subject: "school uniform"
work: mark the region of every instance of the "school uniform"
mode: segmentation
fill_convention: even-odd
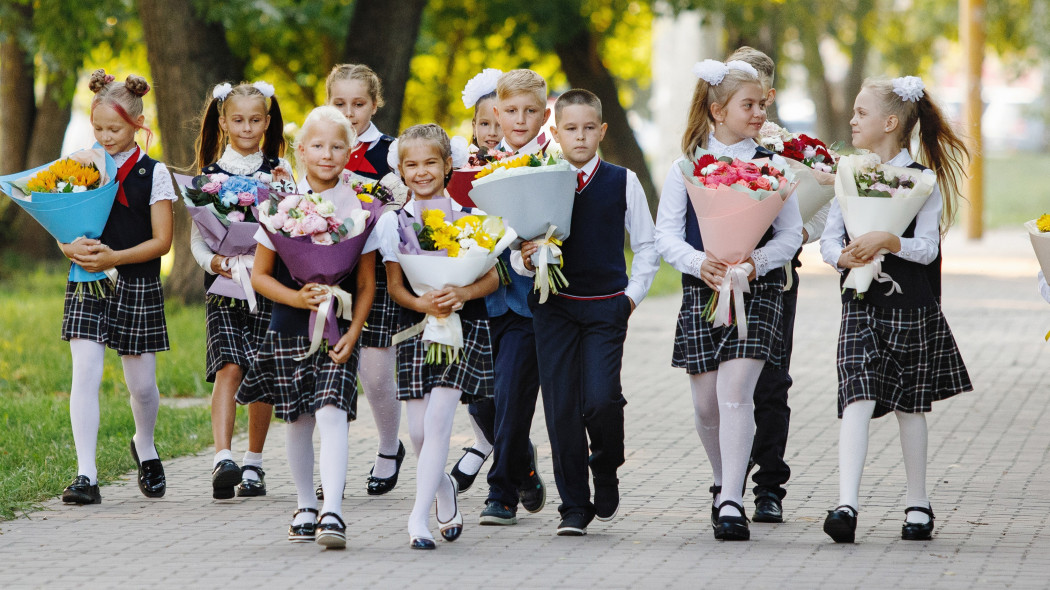
[[[482,300],[474,299],[464,303],[463,307],[457,311],[462,324],[464,345],[458,361],[447,364],[426,364],[425,360],[429,344],[423,344],[422,335],[413,336],[397,345],[397,396],[399,400],[421,399],[437,387],[457,389],[461,391],[461,401],[465,403],[493,397],[493,375],[492,352],[487,312]],[[390,211],[383,214],[374,231],[377,246],[384,262],[398,262],[400,237],[398,230],[400,217],[411,219],[421,219],[419,215],[427,203],[411,200],[399,211]],[[396,333],[423,321],[426,315],[400,306]],[[479,210],[463,208],[453,202],[452,208],[482,215]],[[409,279],[403,275],[403,283],[411,290]]]
[[[637,305],[644,298],[660,265],[654,242],[654,227],[643,189],[634,172],[605,162],[596,156],[580,169],[573,168],[578,177],[570,234],[561,247],[564,263],[561,270],[569,284],[541,305],[537,294],[529,294],[529,306],[532,313],[544,409],[554,460],[555,479],[562,501],[560,514],[582,510],[589,517],[594,514],[588,477],[588,465],[596,478],[615,478],[617,468],[624,463],[624,400],[620,378],[624,343],[633,302]],[[627,274],[621,226],[629,232],[634,256],[630,281]],[[516,254],[514,267],[519,271],[520,253]]]
[[[77,283],[67,282],[62,327],[62,340],[84,339],[105,344],[121,355],[137,355],[169,350],[160,277],[160,257],[146,261],[116,266],[118,277],[115,285],[107,279],[99,282],[107,297],[100,298],[89,289],[82,288],[77,294]],[[99,241],[116,250],[125,250],[153,238],[150,206],[160,201],[177,199],[170,174],[164,164],[152,159],[136,146],[133,150],[117,154],[114,159],[118,167],[119,192]]]
[[[856,401],[871,400],[876,402],[873,418],[895,411],[914,413],[930,412],[932,403],[972,389],[971,381],[940,305],[940,220],[943,198],[936,187],[900,239],[901,250],[894,254],[885,254],[881,269],[901,287],[901,291],[888,294],[885,284],[874,282],[862,299],[856,299],[853,289],[842,293],[843,307],[837,351],[838,393],[838,414],[841,419],[844,407]],[[849,242],[842,214],[837,202],[833,202],[821,244],[823,259],[841,272],[843,282],[847,273],[837,266],[843,246]],[[886,164],[927,170],[914,161],[905,149]]]

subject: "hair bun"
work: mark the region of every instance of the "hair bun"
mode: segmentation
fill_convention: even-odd
[[[141,97],[147,94],[150,90],[150,86],[147,81],[143,77],[135,75],[129,75],[126,79],[125,84],[125,88],[131,93],[137,96]]]
[[[105,70],[100,68],[93,72],[89,80],[89,89],[94,93],[100,92],[105,86],[114,81],[115,78],[111,75],[106,74]]]

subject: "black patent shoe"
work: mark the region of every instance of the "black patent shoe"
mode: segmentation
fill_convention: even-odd
[[[345,523],[340,516],[332,512],[327,512],[320,515],[316,529],[316,543],[329,549],[344,549],[346,546],[346,528]],[[336,522],[321,522],[327,517],[332,517]]]
[[[242,476],[236,491],[238,497],[253,497],[266,495],[265,473],[261,467],[250,465],[246,465],[241,467]],[[256,474],[259,479],[244,478],[243,473],[250,470]]]
[[[83,475],[78,475],[69,486],[66,487],[62,495],[62,502],[81,505],[96,504],[101,504],[101,499],[100,490],[98,485],[91,485],[88,477]]]
[[[928,515],[930,519],[927,523],[918,523],[906,522],[902,527],[902,533],[901,538],[904,540],[931,540],[934,527],[934,516],[932,508],[928,508],[919,506],[905,508],[905,514],[915,511],[923,513]]]
[[[416,550],[433,550],[437,548],[434,539],[422,537],[410,537],[410,548]]]
[[[166,489],[166,481],[165,474],[161,460],[159,458],[140,462],[134,441],[133,439],[130,444],[130,448],[132,456],[138,468],[138,483],[140,490],[144,496],[151,498],[159,498],[164,496]]]
[[[463,529],[463,516],[459,509],[456,494],[455,484],[450,474],[448,476],[449,482],[453,489],[454,514],[448,521],[442,522],[438,513],[437,503],[435,501],[435,515],[440,528],[440,534],[447,542],[453,542],[459,538]]]
[[[318,510],[311,508],[300,508],[293,513],[293,524],[295,517],[301,513],[312,513],[315,517],[315,521],[297,525],[291,524],[288,530],[288,541],[295,543],[306,543],[313,542],[315,539],[317,525],[316,518]]]
[[[709,491],[712,495],[711,517],[710,521],[715,533],[715,538],[719,539],[718,519],[719,513],[719,509],[715,502],[722,489],[720,485],[718,486],[714,485],[709,488]]]
[[[399,439],[399,448],[397,454],[393,456],[377,453],[377,457],[395,461],[395,472],[392,476],[385,478],[376,477],[371,474],[374,469],[374,465],[366,482],[366,490],[368,495],[382,495],[392,490],[397,484],[402,463],[406,455],[406,450],[402,442]]]
[[[746,541],[750,539],[750,533],[746,516],[743,507],[735,502],[731,501],[724,501],[719,506],[719,513],[722,507],[727,506],[735,508],[740,512],[740,516],[719,516],[714,534],[716,539],[727,541]]]
[[[755,509],[752,519],[754,522],[767,523],[783,523],[783,517],[782,506],[780,498],[771,492],[759,494],[755,500]]]
[[[465,453],[453,467],[450,473],[455,482],[457,493],[461,493],[467,491],[473,484],[477,476],[488,457],[488,455],[482,453],[472,447],[463,447]],[[460,464],[468,452],[482,458],[482,464],[474,474],[468,474],[460,470]]]
[[[835,510],[829,511],[824,523],[823,528],[824,532],[830,536],[836,543],[853,543],[855,540],[855,533],[857,525],[857,511],[852,506],[846,505],[840,505]]]
[[[235,497],[235,486],[241,481],[241,469],[237,466],[235,462],[229,459],[223,459],[214,466],[212,474],[213,498],[218,499],[229,499]]]

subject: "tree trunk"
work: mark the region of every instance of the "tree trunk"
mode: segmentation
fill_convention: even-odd
[[[378,128],[385,133],[396,136],[399,132],[401,115],[405,92],[405,87],[410,76],[410,66],[419,32],[426,0],[404,0],[397,2],[387,2],[376,0],[356,0],[350,22],[344,56],[345,62],[365,64],[372,68],[382,81],[385,106],[377,112],[373,119]]]
[[[843,106],[841,114],[837,115],[835,121],[837,125],[833,130],[838,140],[848,141],[851,136],[849,122],[849,114],[852,110],[853,102],[863,83],[870,43],[868,36],[864,34],[865,28],[872,25],[868,22],[875,9],[875,0],[858,0],[855,12],[856,34],[850,49],[850,68],[844,81],[843,94]]]
[[[849,138],[838,137],[835,131],[837,127],[836,121],[841,118],[841,113],[836,110],[832,94],[832,88],[826,77],[824,65],[819,49],[820,38],[814,19],[808,18],[798,20],[799,39],[803,48],[803,64],[807,71],[807,85],[818,114],[816,121],[816,130],[817,136],[829,145],[838,140]],[[814,5],[811,11],[813,15],[818,14]]]
[[[158,125],[168,167],[195,174],[193,148],[198,130],[198,115],[212,85],[224,80],[241,80],[244,64],[233,56],[226,41],[225,31],[220,23],[205,23],[194,9],[192,0],[137,0],[136,4],[142,25],[157,103]],[[203,301],[203,271],[196,265],[189,248],[190,218],[183,205],[179,202],[175,208],[174,240],[175,252],[174,267],[165,284],[166,296],[183,301]]]
[[[555,45],[555,51],[561,62],[562,68],[572,86],[576,88],[585,88],[595,93],[602,102],[604,120],[608,125],[607,135],[601,146],[602,156],[612,163],[629,168],[636,173],[646,194],[650,210],[654,215],[658,204],[658,196],[642,151],[629,124],[626,111],[621,105],[615,80],[602,62],[598,50],[598,38],[588,28],[582,28],[578,34],[564,42]]]

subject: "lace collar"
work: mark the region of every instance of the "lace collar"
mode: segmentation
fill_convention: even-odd
[[[137,144],[133,144],[133,147],[129,150],[119,153],[113,156],[114,162],[118,168],[124,164],[138,148]],[[145,154],[143,151],[140,155],[140,157]]]
[[[234,150],[231,146],[227,145],[222,155],[217,163],[221,169],[233,175],[251,176],[262,168],[263,161],[263,155],[261,151],[256,152],[247,156],[243,156]]]

